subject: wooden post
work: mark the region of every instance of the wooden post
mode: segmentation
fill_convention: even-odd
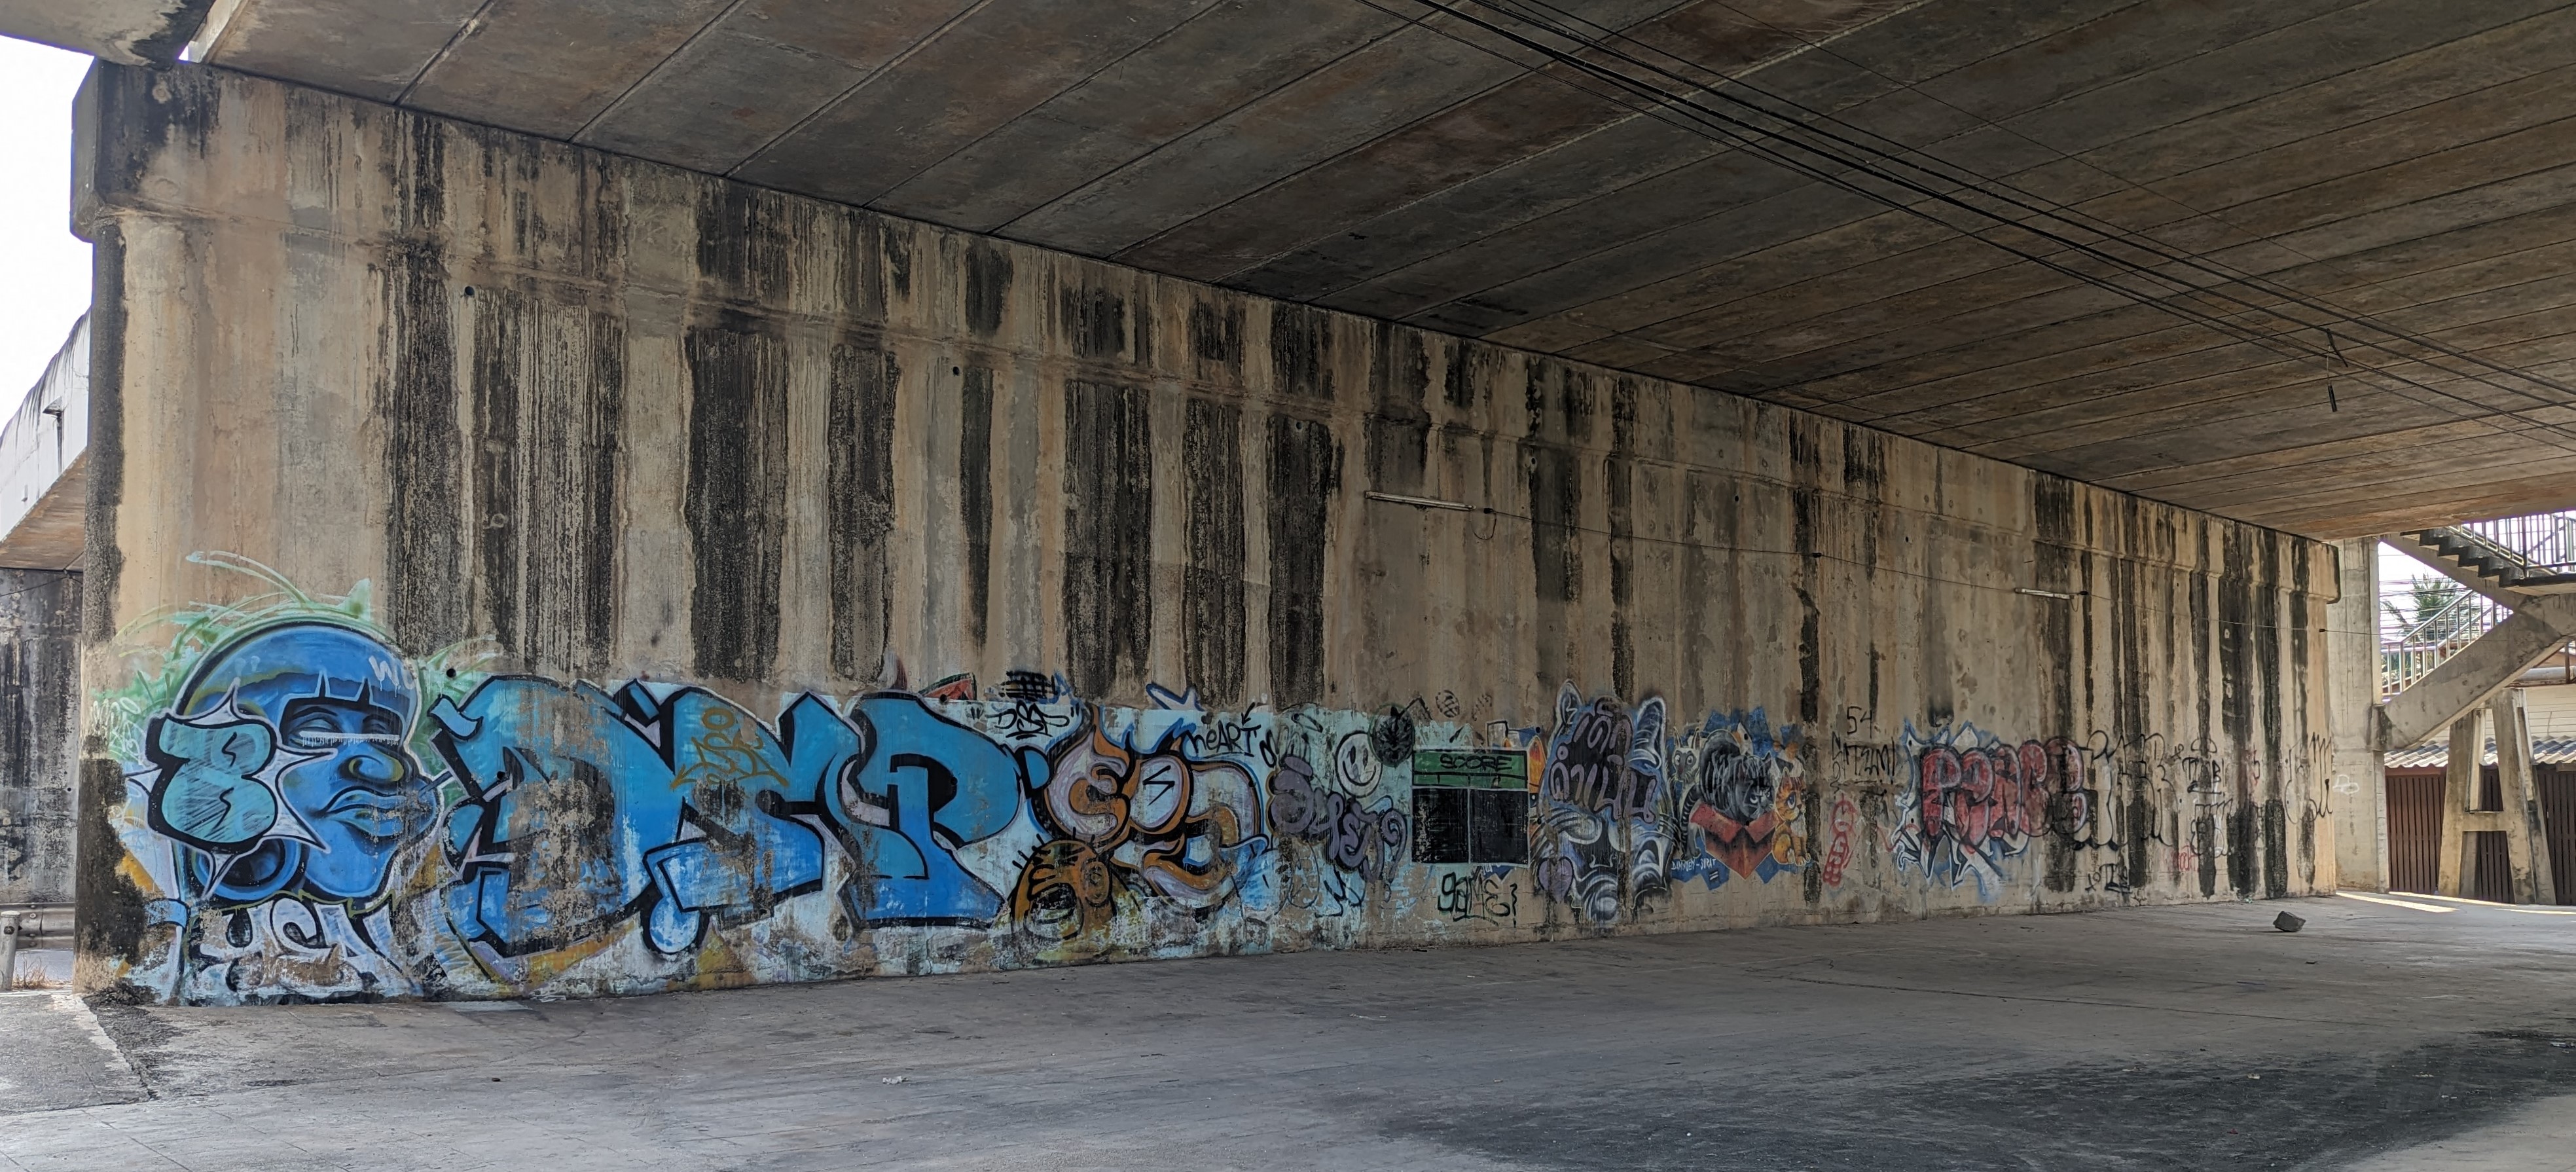
[[[2520,688],[2507,688],[2490,701],[2489,710],[2494,722],[2504,829],[2507,836],[2513,902],[2523,904],[2554,903],[2555,891],[2539,806],[2525,694]]]
[[[2445,779],[2445,793],[2441,809],[2441,846],[2438,863],[2437,894],[2456,897],[2465,895],[2463,888],[2475,865],[2473,839],[2466,831],[2477,795],[2484,744],[2481,734],[2482,710],[2474,708],[2451,724]]]

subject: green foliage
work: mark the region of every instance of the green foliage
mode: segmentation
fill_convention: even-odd
[[[2406,594],[2381,600],[2381,606],[2401,631],[2414,632],[2406,638],[2409,644],[2445,643],[2482,634],[2484,609],[2465,599],[2468,592],[2463,585],[2445,578],[2420,577],[2410,581]]]
[[[90,727],[105,737],[107,750],[117,761],[141,761],[141,734],[149,716],[173,709],[192,670],[210,652],[248,631],[290,620],[325,619],[374,635],[389,646],[397,646],[373,616],[371,582],[361,580],[344,596],[308,594],[273,569],[248,558],[218,551],[191,554],[188,561],[253,577],[269,588],[230,604],[189,604],[150,612],[118,631],[117,644],[131,669],[124,685],[93,694]],[[490,641],[479,637],[408,660],[417,678],[423,712],[443,696],[462,699],[483,676],[482,667],[494,655]],[[428,739],[434,722],[414,721],[413,750],[422,760],[436,759]]]

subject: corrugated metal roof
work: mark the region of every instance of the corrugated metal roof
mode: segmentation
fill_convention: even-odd
[[[2389,768],[2447,768],[2449,752],[2448,737],[2437,741],[2387,753],[2384,765]],[[2535,738],[2532,743],[2535,763],[2556,766],[2576,765],[2576,737],[2566,738]],[[2493,765],[2497,762],[2494,742],[2491,738],[2486,741],[2481,761],[2481,765]]]

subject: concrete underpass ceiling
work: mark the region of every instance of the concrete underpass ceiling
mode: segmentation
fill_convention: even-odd
[[[1160,271],[1767,399],[2248,521],[2329,537],[2576,504],[2575,393],[2435,353],[2431,343],[2530,375],[2576,380],[2576,8],[2551,0],[2209,3],[2205,0],[1554,0],[1648,45],[2100,220],[2384,325],[2303,331],[2268,313],[2238,313],[2260,344],[2183,318],[1610,100],[1572,71],[1461,17],[1501,21],[1512,0],[1442,12],[1396,0],[246,0],[218,5],[196,55],[214,63]],[[2056,247],[2006,227],[1987,235],[2044,254]],[[2197,313],[2240,307],[2204,292],[2181,304]],[[2234,284],[2238,301],[2281,305],[2277,292]],[[2283,353],[2324,345],[2346,364]]]

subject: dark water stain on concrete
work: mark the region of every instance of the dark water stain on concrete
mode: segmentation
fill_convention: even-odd
[[[79,954],[120,958],[139,955],[148,925],[145,896],[121,866],[126,857],[118,827],[128,795],[124,766],[104,753],[104,746],[86,747],[81,767],[75,876],[75,941]],[[109,999],[159,1000],[160,993],[124,987],[108,993]]]
[[[617,454],[624,393],[624,322],[618,315],[539,305],[535,293],[489,285],[472,300],[474,352],[469,366],[477,595],[495,638],[524,664],[580,674],[605,670],[614,619]]]
[[[991,478],[994,371],[986,366],[967,366],[964,371],[960,403],[959,502],[960,524],[965,536],[965,620],[971,639],[980,647],[988,638],[992,518]]]
[[[1448,405],[1462,411],[1471,410],[1490,397],[1494,380],[1499,376],[1503,365],[1502,352],[1490,346],[1470,341],[1458,341],[1450,356],[1444,376],[1444,398]]]
[[[1457,1090],[1389,1116],[1381,1103],[1351,1105],[1381,1116],[1378,1132],[1533,1168],[1600,1170],[1802,1169],[1823,1172],[1885,1172],[1892,1169],[2311,1169],[2337,1166],[2359,1155],[2451,1136],[2542,1097],[2576,1092],[2576,1054],[2539,1035],[2469,1036],[2375,1053],[2312,1054],[2254,1061],[2172,1054],[2062,1065],[1946,1072],[1930,1094],[1919,1072],[1859,1072],[1822,1082],[1733,1076],[1724,1068],[1667,1067],[1664,1081],[1624,1080],[1612,1087],[1572,1087],[1537,1103],[1499,1091]]]
[[[1424,405],[1430,386],[1429,351],[1426,334],[1391,323],[1379,322],[1373,328],[1370,382],[1377,411],[1393,419],[1416,421],[1428,420]]]
[[[740,184],[710,184],[700,195],[696,212],[696,258],[699,275],[710,295],[733,301],[776,303],[786,299],[793,283],[791,210],[786,196]]]
[[[892,356],[871,343],[845,342],[832,350],[827,412],[827,510],[833,673],[845,679],[872,679],[882,668],[890,618],[889,570],[885,539],[893,524],[893,428],[900,373]],[[989,421],[989,390],[985,410]]]
[[[1611,426],[1611,455],[1604,461],[1605,501],[1610,538],[1608,556],[1612,617],[1611,632],[1612,680],[1615,695],[1638,696],[1640,685],[1636,664],[1638,572],[1636,542],[1638,482],[1646,474],[1637,458],[1639,442],[1639,386],[1635,379],[1613,379],[1605,391]]]
[[[1231,402],[1193,397],[1186,403],[1182,455],[1188,504],[1186,561],[1183,573],[1182,628],[1185,679],[1212,705],[1231,705],[1243,699],[1246,626],[1244,594],[1246,527],[1241,440],[1241,409]]]
[[[1152,623],[1152,443],[1147,392],[1137,387],[1072,380],[1066,383],[1065,533],[1063,599],[1068,678],[1079,694],[1104,697],[1140,694],[1146,681]]]
[[[492,635],[506,651],[525,657],[519,622],[521,544],[524,527],[518,506],[520,389],[518,376],[524,350],[521,330],[526,300],[516,289],[487,284],[473,302],[473,342],[469,394],[474,443],[475,551],[479,557],[475,581]]]
[[[555,507],[558,529],[567,539],[531,553],[531,573],[543,582],[535,609],[546,625],[537,629],[540,647],[558,644],[548,627],[563,626],[566,666],[592,675],[607,672],[616,624],[616,573],[621,546],[619,485],[624,417],[626,335],[624,318],[605,311],[589,314],[587,381],[556,384],[560,395],[547,405],[562,423],[561,448],[551,455],[548,481],[564,486]]]
[[[1013,277],[1013,264],[1009,251],[991,242],[977,238],[969,242],[965,259],[964,306],[967,326],[977,337],[990,338],[1001,328]]]
[[[468,635],[465,555],[466,514],[463,439],[457,416],[456,339],[443,240],[446,205],[443,178],[445,160],[443,126],[422,119],[412,125],[392,166],[401,174],[398,228],[381,268],[392,352],[375,389],[387,482],[386,559],[392,570],[385,585],[386,615],[396,643],[409,648],[444,647]]]
[[[1522,453],[1530,513],[1530,546],[1535,588],[1531,605],[1532,638],[1536,653],[1536,677],[1543,696],[1574,675],[1575,665],[1568,614],[1582,596],[1584,570],[1578,529],[1583,495],[1577,453],[1557,445],[1524,444]]]
[[[1820,513],[1825,507],[1820,487],[1824,477],[1821,421],[1793,416],[1787,429],[1791,468],[1792,548],[1801,555],[1790,584],[1800,608],[1797,652],[1799,675],[1796,712],[1801,723],[1813,727],[1823,717],[1823,661],[1821,608],[1816,598],[1826,566]]]
[[[907,232],[892,221],[879,220],[878,246],[886,285],[891,298],[907,298],[911,295],[912,259],[911,241]]]
[[[758,322],[728,313],[719,325],[690,328],[684,347],[691,391],[684,511],[691,539],[693,584],[690,600],[694,671],[710,679],[747,681],[767,678],[777,650],[787,477],[787,361],[782,342]]]
[[[78,737],[83,694],[80,685],[80,579],[77,573],[40,570],[0,570],[0,776],[9,780],[0,786],[0,904],[52,904],[72,901],[78,779]]]
[[[122,498],[124,460],[123,367],[127,320],[123,286],[124,247],[120,228],[111,221],[92,232],[94,287],[90,319],[91,335],[89,439],[85,457],[91,467],[84,510],[85,547],[81,583],[83,620],[80,635],[85,644],[105,644],[116,638],[115,594],[123,562],[116,521]]]
[[[1335,396],[1331,318],[1327,312],[1295,304],[1278,304],[1272,308],[1270,348],[1276,391],[1289,396],[1328,400]]]
[[[138,194],[143,177],[161,152],[175,149],[201,158],[209,154],[221,111],[220,74],[204,69],[157,70],[101,64],[96,92],[97,109],[95,123],[102,138],[95,171],[88,178],[97,183],[99,196]]]
[[[1271,593],[1268,607],[1271,689],[1276,704],[1316,703],[1324,698],[1324,657],[1326,610],[1324,570],[1332,525],[1332,503],[1340,488],[1342,453],[1339,441],[1322,421],[1274,415],[1269,420],[1269,543]]]
[[[1213,366],[1236,378],[1241,378],[1244,355],[1244,307],[1239,301],[1229,300],[1218,302],[1199,300],[1192,303],[1188,320],[1191,354],[1202,365],[1201,374],[1205,376],[1218,373],[1206,368]]]
[[[2044,728],[2057,735],[2078,735],[2074,681],[2092,677],[2090,662],[2076,669],[2076,609],[2093,605],[2073,579],[2081,560],[2077,551],[2079,507],[2074,481],[2040,474],[2032,478],[2030,500],[2033,528],[2031,584],[2036,588],[2079,596],[2072,600],[2025,596],[2021,603],[2032,615],[2049,702]],[[2080,862],[2078,849],[2065,835],[2053,834],[2046,837],[2041,877],[2046,891],[2073,891]]]
[[[2266,897],[2276,899],[2287,897],[2289,890],[2289,849],[2286,807],[2281,799],[2268,799],[2262,805],[2263,874]]]
[[[1116,358],[1126,350],[1128,310],[1126,301],[1113,291],[1093,286],[1072,286],[1059,290],[1059,331],[1078,357],[1095,359]]]

